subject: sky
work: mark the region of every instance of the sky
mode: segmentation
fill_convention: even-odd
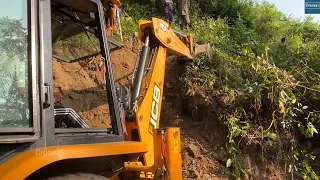
[[[309,16],[309,14],[305,14],[304,10],[304,6],[305,0],[258,0],[258,2],[262,2],[265,1],[275,4],[276,8],[280,11],[287,15],[291,15],[291,17],[304,19],[307,16]],[[313,14],[310,16],[313,16],[315,22],[320,22],[320,14]]]
[[[23,23],[25,26],[27,19],[27,12],[26,5],[27,7],[26,0],[10,0],[8,1],[0,0],[1,3],[0,8],[0,17],[4,17],[7,16],[11,19],[23,19]]]

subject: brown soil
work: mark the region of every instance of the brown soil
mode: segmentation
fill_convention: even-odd
[[[58,61],[54,58],[53,61],[54,92],[62,94],[61,103],[62,105],[73,108],[86,122],[91,128],[104,128],[111,127],[110,125],[109,108],[107,102],[107,94],[105,88],[104,78],[100,70],[99,65],[101,61],[99,56],[88,60],[79,62],[69,63]],[[117,85],[129,82],[125,76],[130,75],[133,70],[136,58],[136,54],[128,47],[129,43],[125,41],[125,46],[122,50],[113,52],[111,54],[111,58],[114,77]]]
[[[163,103],[161,113],[161,126],[166,127],[175,126],[181,128],[182,154],[183,164],[183,179],[188,180],[222,180],[231,179],[231,175],[227,168],[224,165],[227,150],[225,149],[224,144],[226,137],[220,124],[213,115],[206,115],[205,120],[200,122],[193,112],[183,113],[186,102],[182,96],[184,89],[179,82],[178,77],[182,77],[183,69],[174,59],[168,59],[166,66],[164,93]]]

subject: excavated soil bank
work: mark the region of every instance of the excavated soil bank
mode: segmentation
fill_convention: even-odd
[[[64,62],[53,59],[54,92],[62,95],[61,104],[66,107],[70,107],[74,109],[91,128],[104,128],[111,127],[110,125],[109,108],[107,102],[107,94],[105,89],[105,85],[103,73],[99,67],[101,60],[99,56],[84,61],[69,63]],[[136,55],[128,46],[129,42],[125,42],[124,48],[120,50],[111,53],[111,58],[114,77],[117,85],[127,83],[128,81],[126,77],[129,76],[129,80],[132,70],[133,72]]]

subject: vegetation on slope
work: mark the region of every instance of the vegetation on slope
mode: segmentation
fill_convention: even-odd
[[[198,43],[211,43],[214,54],[211,58],[204,56],[198,56],[194,62],[188,66],[186,74],[180,79],[188,90],[185,92],[187,96],[200,98],[199,103],[205,105],[207,110],[217,108],[214,102],[218,93],[224,97],[223,107],[217,112],[221,121],[229,129],[227,145],[230,154],[225,166],[231,168],[235,178],[240,179],[251,176],[241,165],[241,154],[250,148],[259,149],[259,159],[263,162],[277,161],[288,177],[299,177],[305,179],[319,179],[313,169],[316,156],[300,142],[314,137],[318,133],[320,118],[319,94],[320,90],[320,57],[319,46],[320,25],[313,22],[311,17],[301,20],[288,17],[276,10],[274,5],[267,3],[259,4],[249,0],[240,1],[236,0],[192,0],[192,24],[191,31],[195,36]],[[150,0],[149,3],[139,0],[128,0],[123,2],[123,11],[127,12],[122,16],[123,34],[128,35],[137,29],[136,22],[140,19],[149,19],[156,14],[161,17],[158,6],[157,1]]]

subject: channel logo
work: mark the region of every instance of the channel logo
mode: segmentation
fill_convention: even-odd
[[[318,8],[316,9],[320,8],[320,3],[308,2],[307,3],[306,1],[305,6],[306,9],[309,9]]]
[[[305,0],[305,14],[320,14],[320,0]]]

